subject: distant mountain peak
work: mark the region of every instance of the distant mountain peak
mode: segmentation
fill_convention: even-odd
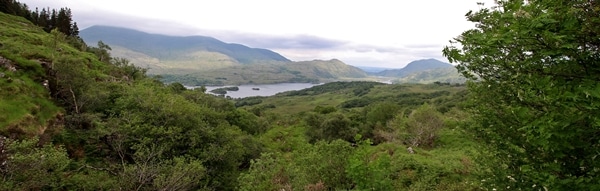
[[[437,60],[438,59],[428,58],[430,59],[426,59],[416,60],[411,62],[407,64],[404,68],[398,69],[385,70],[381,72],[380,72],[376,74],[380,76],[393,77],[404,77],[413,73],[420,72],[433,69],[444,68],[448,68],[453,67],[453,65]]]

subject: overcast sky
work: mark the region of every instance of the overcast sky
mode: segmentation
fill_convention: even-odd
[[[354,66],[373,66],[395,68],[401,68],[411,61],[421,59],[432,58],[447,61],[442,55],[441,51],[445,45],[449,45],[448,41],[474,26],[465,19],[464,15],[470,10],[479,10],[478,2],[485,2],[489,5],[491,0],[310,0],[206,0],[202,1],[180,0],[157,1],[147,0],[18,0],[31,8],[40,7],[48,7],[55,8],[68,7],[72,9],[74,20],[81,30],[93,25],[105,25],[126,27],[153,33],[184,36],[195,35],[211,36],[229,43],[240,43],[251,47],[271,49],[294,61],[321,59],[326,60],[336,58]]]

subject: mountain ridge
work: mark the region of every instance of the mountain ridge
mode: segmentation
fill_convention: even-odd
[[[203,36],[173,36],[158,34],[152,34],[127,28],[103,26],[92,26],[80,32],[81,37],[88,43],[96,41],[101,41],[109,46],[114,47],[111,52],[115,57],[125,58],[140,67],[148,68],[148,74],[161,75],[164,83],[179,82],[187,85],[250,84],[266,84],[288,82],[317,82],[341,80],[352,78],[362,78],[367,77],[366,73],[358,68],[346,64],[338,59],[303,61],[294,62],[271,50],[258,48],[252,48],[239,44],[222,42],[215,38]]]
[[[267,49],[253,48],[244,45],[233,43],[227,43],[212,37],[196,35],[194,36],[172,36],[160,34],[154,34],[128,28],[99,25],[95,25],[80,31],[80,36],[87,44],[94,44],[99,41],[111,45],[116,45],[149,55],[153,55],[160,59],[175,59],[186,53],[200,51],[217,52],[228,56],[234,59],[241,64],[250,64],[265,61],[276,61],[289,62],[290,60],[280,54]]]
[[[413,73],[415,73],[438,68],[447,68],[454,67],[454,66],[448,63],[443,62],[436,59],[430,58],[431,59],[426,59],[416,60],[409,63],[404,67],[400,69],[397,69],[385,70],[375,74],[378,76],[393,77],[401,77],[399,78],[405,77]]]

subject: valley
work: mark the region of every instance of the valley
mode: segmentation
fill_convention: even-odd
[[[173,10],[203,24],[226,16],[191,17],[215,10],[220,14],[224,12],[235,19],[217,23],[234,23],[241,31],[217,31],[225,37],[273,48],[257,48],[198,35],[171,36],[100,24],[108,23],[162,31],[193,30],[181,23],[162,19],[174,16],[171,2],[161,2],[152,10],[153,1],[136,2],[80,1],[69,5],[89,7],[78,12],[66,7],[58,9],[32,7],[15,0],[0,1],[0,182],[0,190],[119,190],[280,191],[373,190],[450,191],[517,190],[600,190],[600,82],[600,18],[600,4],[590,1],[494,1],[492,6],[477,2],[477,10],[459,14],[451,13],[465,1],[447,1],[435,5],[418,1],[398,1],[393,3],[412,6],[386,7],[384,3],[346,1],[342,10],[337,3],[290,1],[282,4],[247,1],[253,6],[217,6],[220,1],[202,2],[203,10],[183,0]],[[474,29],[466,29],[440,50],[438,44],[425,43],[437,41],[457,23],[445,21],[455,16],[472,22]],[[430,20],[398,16],[402,11],[449,11],[447,15]],[[295,30],[319,33],[317,29],[332,30],[335,37],[286,34],[277,30],[296,26]],[[126,9],[131,18],[95,8],[108,4],[111,10]],[[298,10],[287,7],[290,2],[299,7],[310,5],[300,14],[288,14]],[[274,30],[271,35],[249,33],[250,29]],[[134,18],[146,10],[159,19]],[[307,60],[292,60],[273,50],[277,50]],[[85,20],[85,29],[80,31],[75,18]],[[451,64],[434,59],[440,52]],[[257,10],[265,11],[265,17],[256,20]],[[345,34],[367,37],[356,41]],[[402,31],[393,31],[399,27],[388,23],[402,23]],[[353,30],[343,29],[344,24],[350,24]],[[87,12],[76,18],[70,14]],[[43,1],[50,4],[68,1]],[[274,16],[271,11],[285,11]]]
[[[111,47],[110,53],[115,57],[125,58],[137,66],[148,69],[148,74],[159,76],[163,82],[168,83],[178,82],[187,86],[216,85],[270,84],[279,83],[324,83],[338,81],[372,81],[382,77],[394,81],[405,83],[431,83],[435,82],[464,83],[465,79],[460,77],[452,65],[432,59],[419,60],[408,64],[406,68],[400,69],[370,68],[379,72],[369,72],[347,64],[338,59],[302,61],[292,61],[275,52],[266,49],[252,48],[233,43],[226,43],[210,37],[202,36],[171,36],[147,33],[130,29],[105,26],[92,26],[81,31],[81,37],[89,44],[95,44],[101,41]]]

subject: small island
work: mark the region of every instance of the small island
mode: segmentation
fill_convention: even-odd
[[[239,87],[235,86],[233,87],[227,87],[217,88],[210,91],[211,92],[213,93],[222,95],[227,94],[227,91],[238,91],[239,89]]]

